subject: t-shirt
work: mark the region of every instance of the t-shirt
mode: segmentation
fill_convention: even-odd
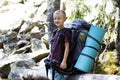
[[[59,39],[62,37],[59,36],[61,32],[64,28],[60,30],[57,30],[57,31],[54,37],[53,38],[53,42],[51,46],[51,60],[54,59],[60,62],[62,61],[64,55],[65,47],[65,42],[69,42],[70,44],[71,38],[71,34],[69,30],[65,31],[64,38],[64,41],[60,41],[63,40],[63,39]]]

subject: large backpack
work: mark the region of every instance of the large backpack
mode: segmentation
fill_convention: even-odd
[[[71,38],[71,42],[70,49],[67,61],[67,69],[64,69],[64,70],[60,68],[60,62],[59,62],[55,60],[51,61],[48,59],[45,60],[46,72],[48,76],[48,67],[49,69],[51,65],[52,66],[53,72],[53,79],[54,77],[54,71],[56,71],[65,75],[69,75],[81,73],[85,73],[84,72],[77,70],[74,66],[83,48],[85,44],[85,39],[86,41],[87,34],[90,28],[91,24],[90,24],[83,20],[79,19],[75,19],[72,23],[72,28],[64,28],[61,32],[59,36],[62,38],[60,38],[61,40],[59,41],[63,41],[64,44],[64,37],[65,37],[64,35],[67,30],[70,30],[72,35]],[[57,30],[55,30],[53,34],[53,36],[55,35]]]

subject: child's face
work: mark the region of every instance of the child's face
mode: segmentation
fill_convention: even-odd
[[[54,23],[58,28],[62,28],[64,25],[64,23],[66,19],[65,15],[62,13],[54,13]]]

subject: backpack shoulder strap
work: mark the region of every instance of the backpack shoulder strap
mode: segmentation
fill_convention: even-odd
[[[65,32],[71,29],[67,28],[64,28],[62,29],[60,34],[63,34],[63,36]],[[53,30],[53,35],[54,37],[58,29],[54,29],[56,30]]]
[[[61,30],[59,34],[60,37],[64,38],[65,36],[66,31],[72,31],[68,28],[65,28],[61,29]],[[54,30],[53,35],[54,37],[58,29],[56,29],[57,30]]]
[[[70,31],[71,34],[71,32],[70,28],[65,28],[63,29],[62,29],[59,35],[62,40],[60,41],[64,41],[66,32],[69,31]]]
[[[58,29],[54,29],[53,31],[53,35],[54,37]]]
[[[61,31],[64,35],[66,31],[70,31],[70,29],[69,28],[65,28],[61,30]]]

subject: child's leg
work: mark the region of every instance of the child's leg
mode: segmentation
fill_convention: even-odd
[[[48,74],[48,78],[51,80],[52,80],[52,69],[49,69]]]
[[[54,80],[64,80],[64,75],[59,73],[55,71],[55,73]],[[48,78],[51,80],[52,80],[52,69],[50,69],[48,73]]]
[[[64,75],[57,72],[55,72],[55,78],[53,79],[58,80],[64,80]]]

